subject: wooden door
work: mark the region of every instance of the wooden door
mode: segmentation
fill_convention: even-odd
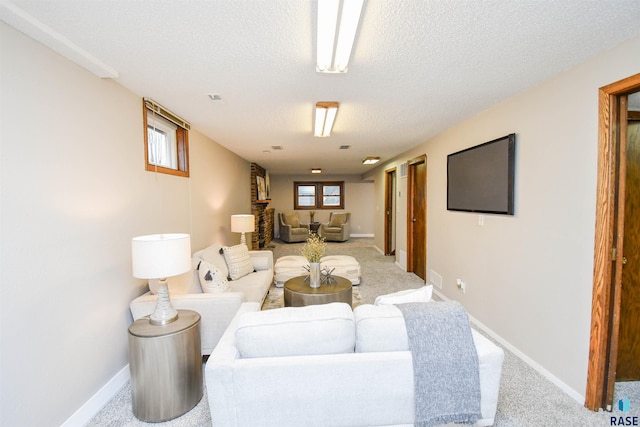
[[[414,273],[426,282],[426,185],[427,179],[426,156],[423,156],[409,161],[408,186],[407,233],[407,270]]]
[[[640,91],[640,73],[598,89],[599,90],[598,157],[598,175],[596,211],[591,332],[585,406],[594,411],[601,409],[611,410],[617,369],[623,270],[624,237],[625,207],[627,113],[626,96]]]
[[[396,184],[396,167],[385,171],[385,211],[384,215],[385,227],[385,255],[395,255],[395,219],[396,217],[395,212],[396,206],[395,202]]]
[[[627,125],[626,164],[623,253],[622,284],[616,374],[616,381],[623,381],[640,380],[640,121],[629,120]],[[632,112],[631,117],[635,116]]]

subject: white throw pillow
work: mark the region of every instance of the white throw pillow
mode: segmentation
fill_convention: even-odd
[[[409,350],[408,339],[403,314],[395,305],[380,305],[362,304],[354,309],[354,316],[356,324],[356,352],[372,352],[405,351]]]
[[[270,357],[350,353],[354,352],[355,340],[355,326],[352,308],[347,303],[331,303],[320,305],[314,305],[303,307],[292,307],[245,313],[239,318],[238,327],[235,333],[236,346],[243,358]]]
[[[198,264],[198,274],[202,292],[207,293],[217,293],[226,291],[229,287],[227,279],[221,271],[217,267],[210,263],[203,260]]]
[[[221,248],[229,271],[229,278],[232,280],[237,280],[254,271],[252,260],[249,254],[248,248],[245,243],[233,246]]]
[[[431,301],[433,289],[433,285],[429,285],[416,289],[410,289],[376,297],[374,304],[376,305],[391,304],[398,304],[414,302],[426,302]]]

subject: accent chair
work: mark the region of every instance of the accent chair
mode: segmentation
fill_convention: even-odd
[[[287,243],[302,242],[306,241],[309,236],[309,224],[304,224],[300,223],[299,217],[297,212],[278,213],[279,221],[279,239]]]
[[[350,236],[350,212],[339,213],[333,212],[330,215],[329,222],[321,224],[318,232],[321,237],[325,238],[326,241],[332,241],[343,242],[348,240]]]

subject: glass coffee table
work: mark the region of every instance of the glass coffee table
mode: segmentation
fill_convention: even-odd
[[[345,302],[352,306],[352,284],[350,280],[339,276],[332,276],[331,284],[322,283],[319,288],[311,288],[308,280],[304,279],[308,276],[298,276],[287,280],[284,284],[284,303],[285,307],[298,307],[336,302]]]

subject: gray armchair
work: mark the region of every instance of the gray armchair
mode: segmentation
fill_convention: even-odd
[[[309,236],[309,224],[301,224],[297,212],[278,213],[279,221],[279,238],[283,241],[289,243],[306,241]]]
[[[340,242],[347,241],[350,236],[350,213],[336,213],[332,212],[330,215],[329,222],[322,224],[319,229],[319,235],[327,241],[336,241]]]

